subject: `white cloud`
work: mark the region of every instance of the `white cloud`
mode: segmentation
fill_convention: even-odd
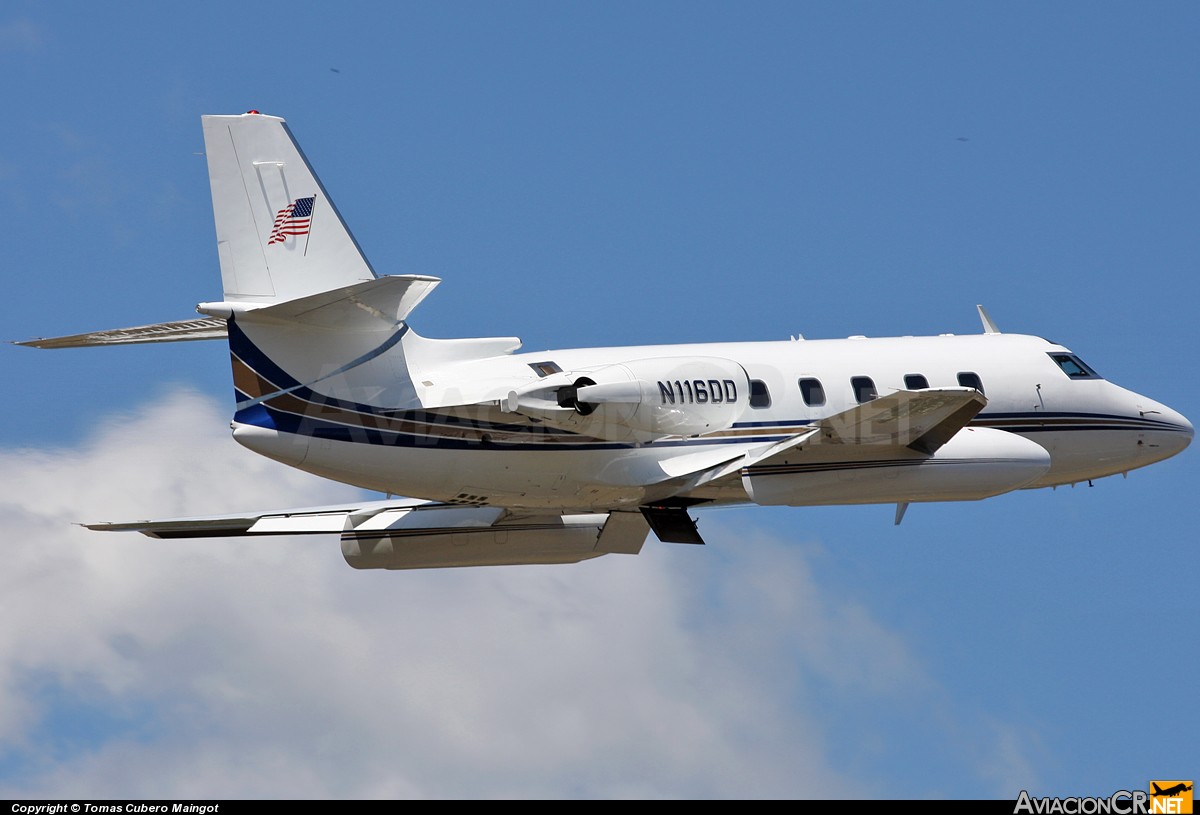
[[[178,393],[138,413],[110,419],[92,442],[78,449],[8,451],[0,454],[0,511],[7,566],[0,579],[0,797],[473,797],[821,797],[886,794],[833,764],[831,723],[815,707],[814,682],[869,701],[926,694],[932,684],[900,638],[858,604],[823,593],[809,568],[808,548],[729,527],[731,515],[705,525],[712,547],[664,546],[651,540],[639,557],[613,556],[574,566],[361,573],[345,565],[333,538],[164,541],[71,528],[69,521],[159,517],[336,502],[351,493],[242,451],[228,437],[226,412],[196,394]],[[1020,764],[1019,744],[1006,745],[1010,763]]]

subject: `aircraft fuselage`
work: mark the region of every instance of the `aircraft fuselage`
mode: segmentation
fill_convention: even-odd
[[[1080,482],[1129,471],[1173,455],[1191,442],[1192,426],[1180,413],[1096,376],[1067,349],[1036,337],[1012,334],[704,344],[561,350],[477,359],[432,374],[419,384],[426,402],[456,403],[459,407],[416,409],[345,399],[337,410],[296,400],[291,421],[240,414],[234,424],[235,439],[255,451],[322,476],[382,492],[467,504],[580,510],[640,505],[662,500],[803,505],[975,499],[1008,491]],[[695,435],[670,435],[647,441],[620,441],[561,431],[504,408],[502,393],[535,386],[548,368],[578,375],[634,360],[725,359],[742,367],[755,392],[731,426]],[[934,457],[867,444],[853,450],[813,445],[794,457],[795,464],[759,474],[750,468],[702,484],[671,476],[682,455],[717,466],[723,449],[762,447],[785,439],[826,418],[895,391],[966,387],[982,389],[988,405]],[[662,402],[673,397],[681,411],[697,400],[746,396],[732,392],[747,385],[727,378],[649,382]],[[451,396],[438,392],[440,378],[455,383]]]

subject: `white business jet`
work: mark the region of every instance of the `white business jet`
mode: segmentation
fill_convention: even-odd
[[[137,531],[158,538],[340,533],[344,557],[353,567],[390,569],[575,562],[610,553],[638,553],[651,530],[665,542],[703,543],[691,511],[736,503],[789,506],[896,503],[896,524],[910,503],[977,500],[1017,490],[1076,483],[1133,470],[1175,455],[1189,445],[1194,429],[1184,415],[1107,381],[1067,348],[1036,337],[1001,333],[981,306],[982,334],[575,349],[518,355],[518,338],[427,339],[413,331],[408,317],[440,280],[420,275],[377,276],[282,119],[254,112],[202,117],[224,298],[196,306],[203,318],[20,343],[43,348],[228,338],[237,402],[231,428],[237,442],[261,454],[310,473],[395,497],[347,505],[135,522],[87,524],[92,530]]]

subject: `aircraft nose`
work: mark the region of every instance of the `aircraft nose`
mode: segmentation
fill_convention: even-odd
[[[1178,448],[1177,452],[1181,451],[1189,445],[1194,437],[1194,426],[1188,419],[1181,414],[1171,409],[1169,412],[1170,419],[1178,428],[1177,434],[1178,442]]]
[[[1194,436],[1194,428],[1191,422],[1180,413],[1164,405],[1156,403],[1150,403],[1139,406],[1139,412],[1143,420],[1147,422],[1144,439],[1138,443],[1145,448],[1144,454],[1156,461],[1171,457],[1181,452],[1189,446]]]

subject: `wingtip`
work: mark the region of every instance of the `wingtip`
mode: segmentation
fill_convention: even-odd
[[[977,310],[983,326],[983,332],[986,334],[998,334],[1002,333],[999,329],[982,304],[977,304]]]

